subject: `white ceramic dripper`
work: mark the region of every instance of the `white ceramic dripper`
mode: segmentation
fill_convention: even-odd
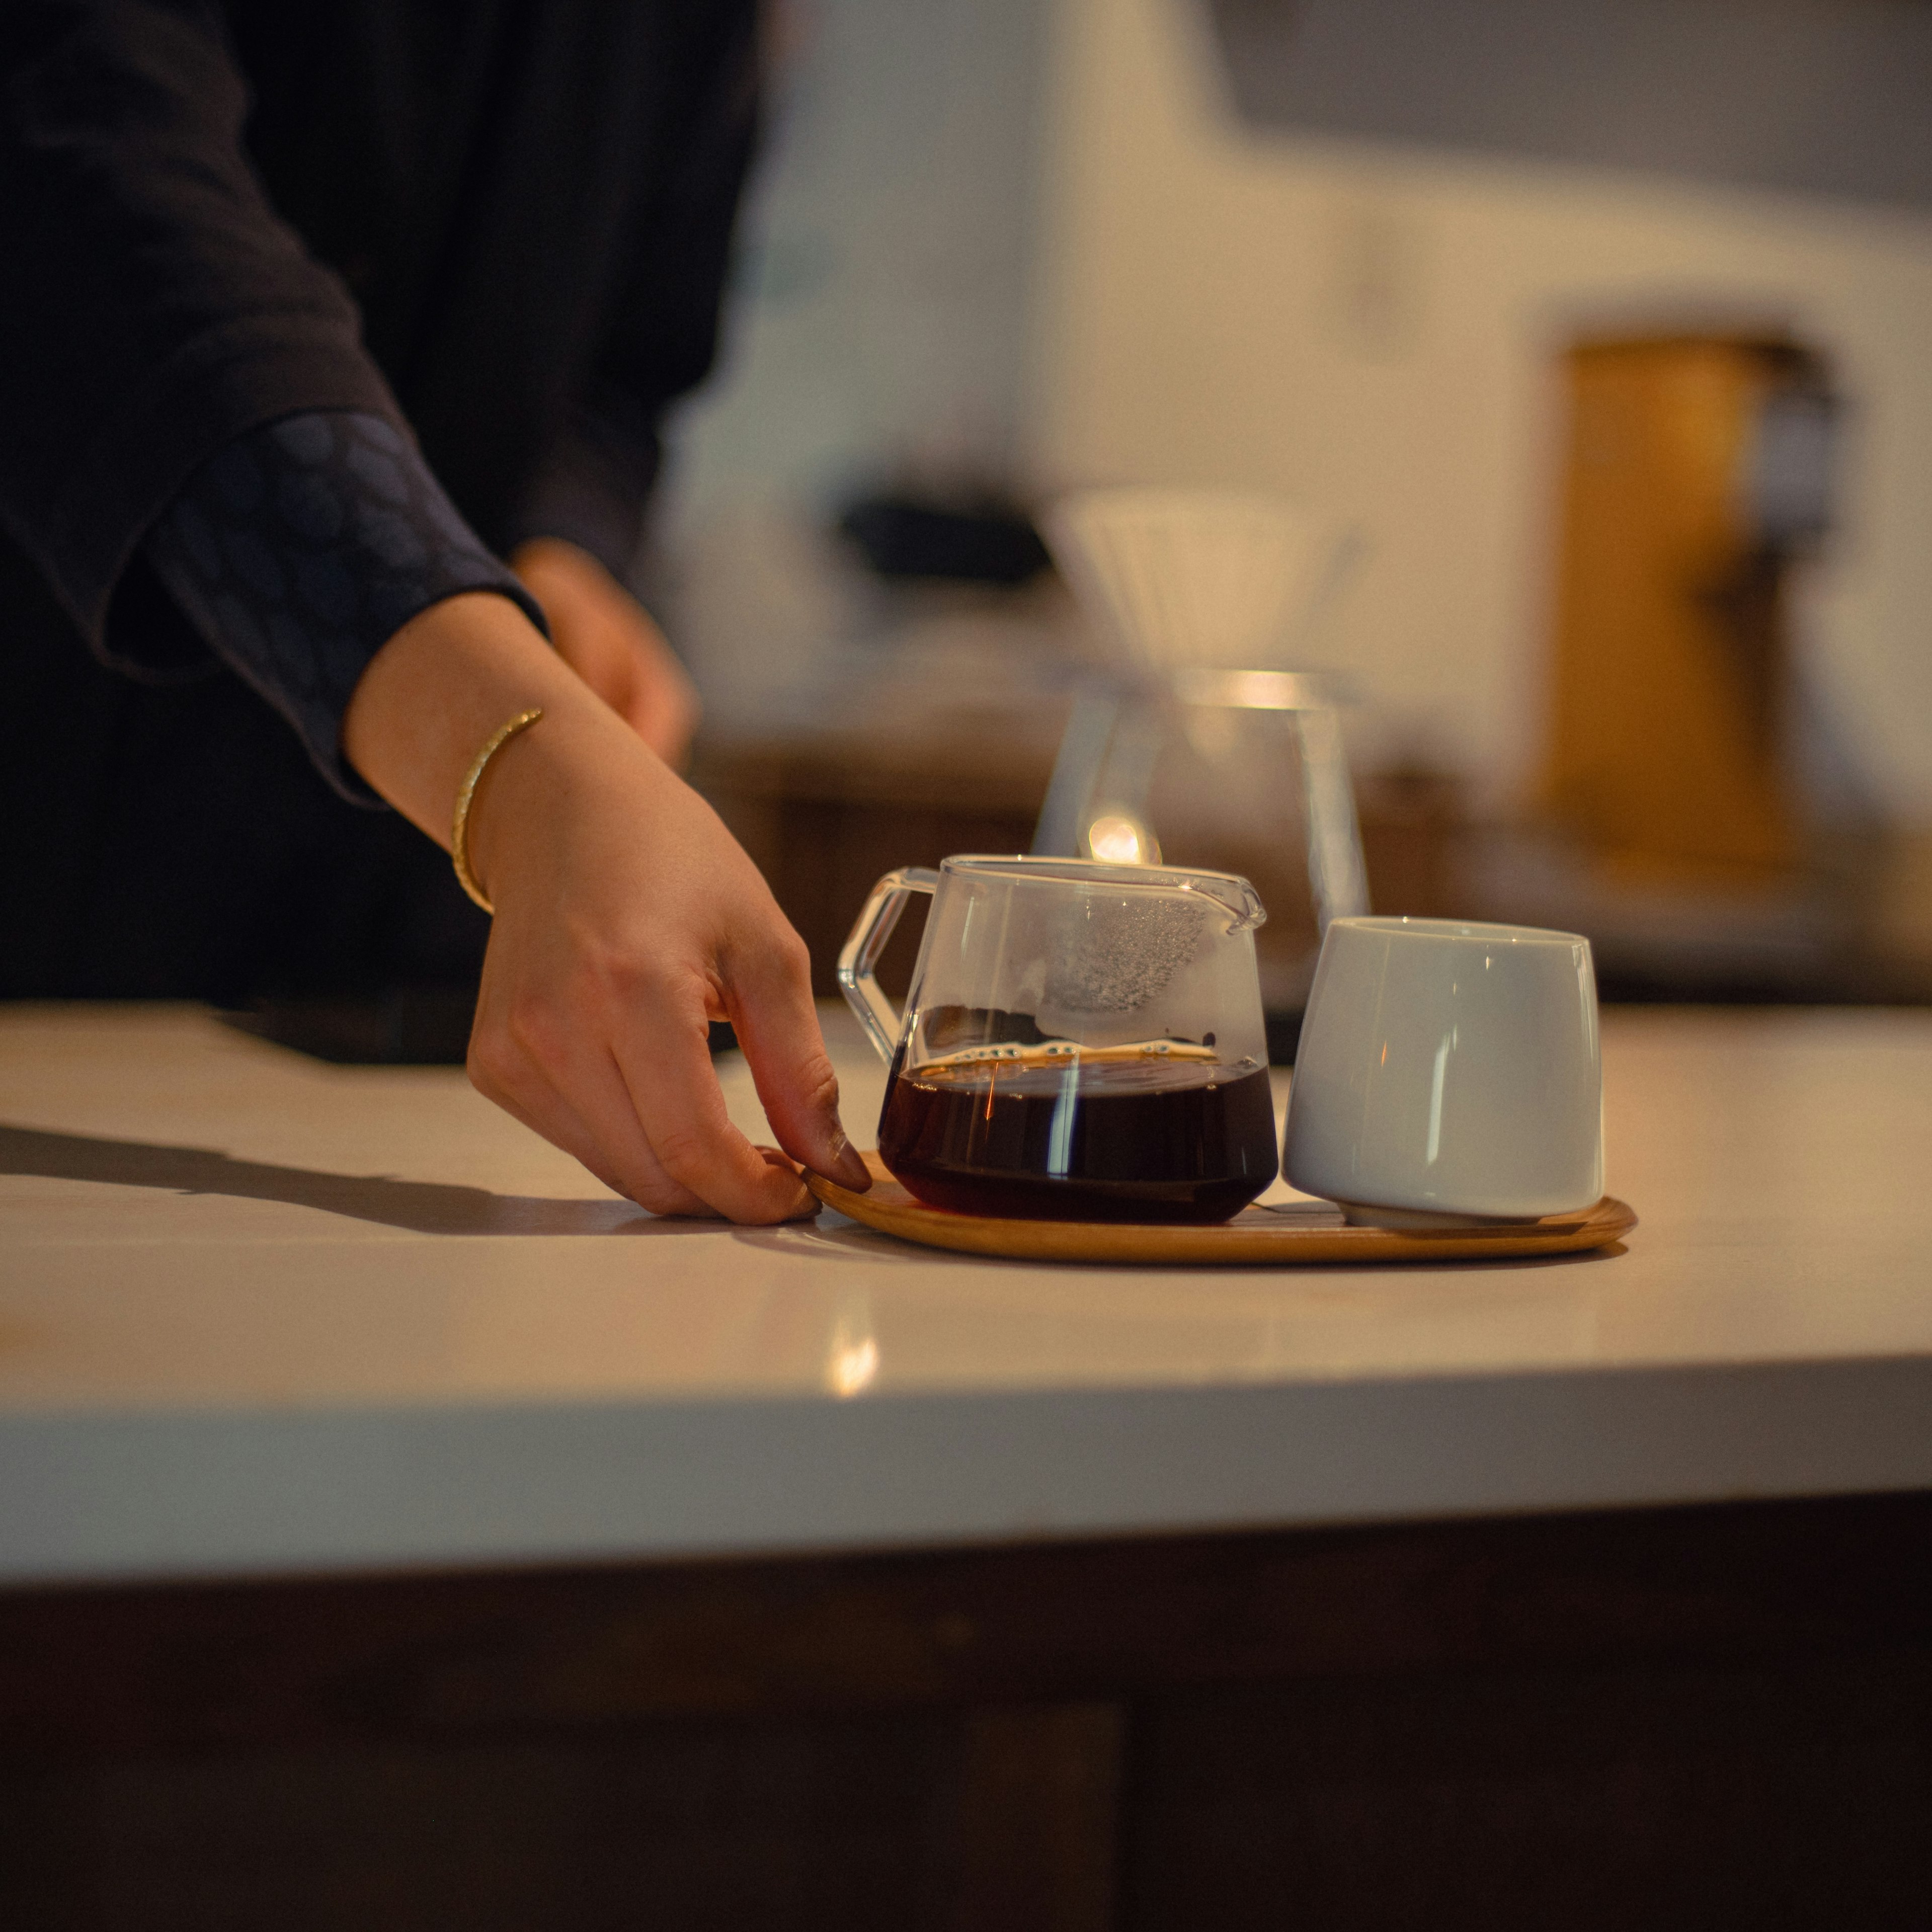
[[[1116,677],[1083,692],[1070,717],[1034,843],[1035,853],[1080,855],[1094,851],[1099,827],[1120,828],[1137,850],[1106,855],[1158,860],[1160,842],[1144,820],[1148,794],[1171,705],[1284,712],[1298,752],[1310,891],[1318,925],[1369,910],[1358,828],[1336,709],[1348,697],[1337,680],[1290,669],[1353,566],[1361,545],[1348,524],[1264,492],[1119,487],[1076,492],[1051,505],[1041,525],[1057,564],[1118,666]]]
[[[1360,544],[1351,526],[1262,492],[1120,487],[1077,492],[1058,500],[1042,523],[1057,565],[1123,664],[1156,673],[1185,666],[1222,670],[1286,670],[1354,564]]]

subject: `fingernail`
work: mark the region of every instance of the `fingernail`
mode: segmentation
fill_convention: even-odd
[[[835,1128],[832,1144],[836,1175],[842,1183],[856,1191],[864,1191],[872,1185],[872,1176],[862,1155],[852,1146],[842,1127]]]

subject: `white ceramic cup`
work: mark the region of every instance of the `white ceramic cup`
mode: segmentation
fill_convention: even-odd
[[[1579,935],[1524,927],[1442,920],[1364,916],[1334,920],[1324,939],[1304,1022],[1291,1088],[1282,1171],[1296,1189],[1337,1202],[1351,1220],[1396,1228],[1480,1220],[1523,1220],[1592,1207],[1603,1194],[1600,1062],[1594,974],[1588,941]]]

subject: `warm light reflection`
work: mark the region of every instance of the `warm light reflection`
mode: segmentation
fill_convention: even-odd
[[[844,1399],[857,1395],[871,1384],[877,1374],[880,1358],[877,1340],[870,1336],[834,1352],[828,1360],[826,1374],[827,1384],[832,1393]]]
[[[849,1288],[841,1292],[826,1347],[824,1373],[826,1388],[834,1396],[844,1400],[860,1395],[875,1382],[881,1360],[868,1296],[862,1290]]]
[[[1158,862],[1159,848],[1148,830],[1136,820],[1123,814],[1106,813],[1095,819],[1088,830],[1087,844],[1092,857],[1111,863],[1131,865]]]

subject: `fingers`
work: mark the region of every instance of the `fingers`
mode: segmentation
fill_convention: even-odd
[[[710,1060],[701,1004],[633,986],[628,999],[604,1003],[602,1016],[578,1010],[565,1019],[534,1000],[483,1001],[469,1054],[471,1079],[482,1093],[577,1159],[608,1185],[658,1214],[724,1215],[736,1221],[764,1224],[817,1211],[795,1168],[777,1150],[756,1149],[731,1124]]]
[[[872,1185],[871,1173],[844,1132],[838,1112],[838,1085],[824,1042],[810,988],[809,958],[803,943],[787,927],[782,940],[734,962],[730,1017],[767,1118],[785,1151],[804,1165],[857,1192]]]
[[[658,1162],[670,1180],[736,1222],[757,1224],[783,1220],[811,1209],[811,1197],[790,1166],[754,1148],[731,1124],[710,1058],[700,1007],[682,1015],[651,1000],[626,1016],[616,1043],[617,1061],[627,1091]]]
[[[469,1076],[477,1090],[527,1126],[578,1160],[608,1186],[658,1214],[709,1216],[718,1210],[668,1176],[652,1151],[612,1058],[583,1055],[550,1072],[541,1058],[507,1028],[479,1022],[469,1057]]]
[[[675,769],[684,764],[700,718],[701,706],[696,687],[661,635],[651,626],[638,637],[634,645],[638,660],[635,693],[628,715],[633,727],[651,749]]]
[[[660,1215],[709,1214],[711,1211],[660,1174],[656,1185],[643,1184],[634,1174],[628,1183],[616,1164],[607,1158],[598,1139],[551,1089],[544,1100],[520,1099],[501,1090],[489,1090],[478,1082],[478,1090],[527,1127],[574,1157],[607,1187]]]
[[[780,1149],[761,1144],[754,1146],[754,1150],[768,1164],[796,1178],[797,1169],[790,1160]],[[818,1213],[820,1204],[808,1190],[803,1203],[789,1219],[809,1219]]]

